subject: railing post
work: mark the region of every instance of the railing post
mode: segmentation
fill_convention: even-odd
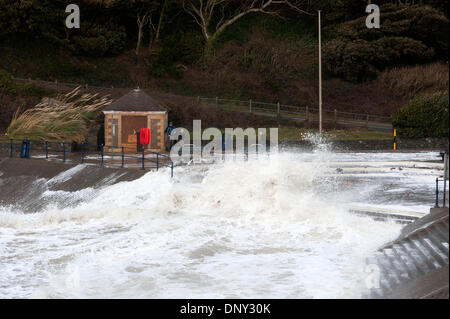
[[[310,107],[306,106],[306,122],[309,122],[309,108]]]
[[[158,172],[159,169],[159,153],[157,153],[156,156],[156,166]]]
[[[252,99],[250,99],[249,102],[249,112],[252,113]]]
[[[10,156],[12,159],[13,155],[13,151],[14,147],[13,143],[13,139],[10,139]]]
[[[215,98],[216,107],[218,107],[218,97]]]
[[[121,167],[124,168],[124,147],[122,146],[121,150],[122,148],[122,156],[121,154],[122,158],[122,163]]]
[[[439,206],[439,188],[438,183],[439,181],[437,177],[436,179],[436,193],[435,204],[435,208],[438,208]]]
[[[366,114],[366,125],[368,128],[369,122],[369,114]]]
[[[143,146],[142,151],[142,170],[145,170],[145,150]]]
[[[104,164],[104,146],[102,143],[101,148],[101,165],[103,168]]]
[[[394,133],[393,146],[393,150],[396,151],[397,149],[397,133],[396,129],[394,129]]]
[[[66,161],[66,155],[65,142],[62,142],[63,150],[63,163],[67,162]]]
[[[336,129],[337,121],[337,111],[338,110],[334,109],[334,123]]]
[[[48,160],[48,141],[45,141],[45,146],[46,160]]]
[[[83,142],[81,145],[81,164],[84,164],[84,148],[85,144]]]
[[[445,179],[445,175],[444,178],[444,182],[443,180],[444,185],[443,194],[443,207],[446,207],[446,186],[447,180]]]
[[[280,102],[277,102],[277,113],[279,116],[280,112]]]

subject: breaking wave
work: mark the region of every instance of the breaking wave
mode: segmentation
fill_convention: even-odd
[[[324,176],[330,154],[328,149],[320,148],[315,153],[307,154],[288,152],[248,161],[232,161],[211,165],[176,167],[174,180],[170,179],[167,171],[151,172],[132,182],[123,182],[96,190],[87,188],[74,193],[46,191],[43,196],[53,198],[67,198],[74,195],[84,200],[75,206],[50,205],[38,213],[25,214],[10,207],[0,208],[0,283],[0,297],[75,298],[234,298],[358,298],[365,291],[364,259],[382,244],[396,237],[401,229],[397,224],[375,221],[368,217],[359,217],[348,212],[345,204],[358,194],[342,190],[342,180]],[[67,180],[76,169],[56,178]]]

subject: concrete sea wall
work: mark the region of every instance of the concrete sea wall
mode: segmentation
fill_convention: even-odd
[[[36,159],[4,158],[0,158],[0,206],[11,206],[13,210],[18,210],[24,212],[37,212],[45,206],[49,204],[62,205],[66,206],[75,205],[83,200],[74,196],[46,196],[47,200],[43,200],[42,196],[45,192],[50,191],[58,195],[58,191],[67,192],[75,192],[84,189],[90,189],[94,192],[98,189],[102,187],[125,181],[130,181],[138,178],[149,172],[136,169],[119,169],[103,167],[96,165],[87,165],[67,164]]]
[[[393,150],[393,139],[391,140],[338,140],[330,142],[331,148],[335,151],[380,151]],[[420,139],[397,139],[397,148],[399,151],[406,150],[444,150],[449,140],[445,138],[424,138]],[[310,141],[306,140],[302,140],[300,141],[289,141],[280,143],[280,147],[288,147],[301,148],[306,150],[311,149],[315,146]]]

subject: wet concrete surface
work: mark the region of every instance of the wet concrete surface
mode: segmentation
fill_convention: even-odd
[[[404,227],[399,237],[394,241],[386,245],[379,250],[372,260],[368,260],[368,264],[377,264],[380,269],[380,287],[372,289],[368,298],[405,299],[449,299],[449,210],[447,206],[443,208],[432,208],[429,214]]]
[[[38,159],[0,158],[0,206],[11,206],[16,210],[24,212],[37,212],[49,203],[41,200],[42,194],[47,191],[55,191],[74,192],[88,188],[97,189],[117,183],[121,182],[134,180],[144,175],[147,171],[136,169],[126,169],[102,167],[95,165],[89,165],[67,164],[59,162],[54,162]],[[64,176],[65,172],[69,172],[73,170],[71,174]]]

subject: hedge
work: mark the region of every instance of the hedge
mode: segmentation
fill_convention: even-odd
[[[440,93],[434,93],[417,96],[410,100],[401,108],[397,112],[393,117],[393,125],[397,130],[399,136],[409,138],[436,137],[449,137],[449,99],[448,94]]]

